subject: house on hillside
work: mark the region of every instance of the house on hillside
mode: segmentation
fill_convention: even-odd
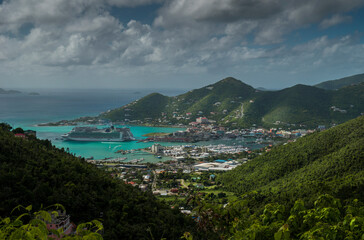
[[[196,119],[196,122],[200,124],[208,124],[209,122],[209,120],[205,117],[200,117]]]
[[[16,137],[25,139],[26,138],[25,134],[21,133],[17,133],[13,135]]]
[[[57,215],[53,214],[52,215],[51,222],[46,222],[48,231],[52,229],[54,230],[58,230],[62,229],[63,230],[63,234],[59,237],[56,235],[50,232],[48,235],[49,238],[55,239],[57,240],[62,238],[65,236],[70,235],[75,233],[76,228],[75,224],[70,221],[70,215],[67,215],[65,211],[57,211],[58,213]]]

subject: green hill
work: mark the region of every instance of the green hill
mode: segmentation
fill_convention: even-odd
[[[185,93],[176,97],[173,102],[174,106],[173,111],[184,114],[187,113],[191,113],[192,120],[197,117],[201,116],[205,116],[210,119],[219,120],[225,116],[224,111],[228,113],[232,111],[241,105],[243,101],[252,96],[255,92],[254,88],[236,79],[229,77],[211,85]]]
[[[364,82],[364,74],[357,74],[359,75],[355,75],[343,78],[340,79],[327,81],[320,83],[314,86],[316,87],[329,90],[336,90],[346,86],[355,85]]]
[[[296,86],[279,91],[270,95],[268,111],[264,113],[264,121],[268,122],[274,122],[283,119],[289,123],[295,123],[306,124],[311,122],[316,125],[317,123],[327,119],[328,110],[330,106],[330,95],[329,93],[316,88],[304,85],[296,85]]]
[[[152,236],[156,239],[178,239],[187,231],[193,231],[194,223],[183,215],[158,201],[151,193],[143,193],[136,188],[125,184],[120,180],[112,178],[109,173],[98,169],[94,166],[55,147],[48,140],[39,140],[34,138],[26,139],[15,137],[13,133],[7,130],[5,124],[0,124],[0,217],[9,216],[12,209],[20,204],[24,206],[33,205],[33,209],[40,209],[40,205],[48,206],[57,203],[64,205],[73,220],[76,224],[102,217],[105,230],[104,239],[148,239]]]
[[[152,119],[158,118],[161,114],[161,112],[165,111],[167,105],[170,100],[169,97],[162,95],[158,93],[153,93],[120,108],[109,111],[111,112],[104,113],[99,117],[104,118],[114,121],[129,119],[133,120],[137,119],[154,118]]]
[[[254,124],[269,127],[278,125],[282,126],[303,125],[310,127],[317,127],[317,125],[325,125],[338,124],[354,118],[364,112],[364,83],[353,86],[344,87],[336,91],[332,91],[300,84],[292,87],[277,91],[260,91],[233,78],[229,77],[214,84],[173,97],[169,97],[156,93],[151,94],[134,102],[100,115],[98,119],[109,119],[113,121],[128,121],[155,124],[187,124],[199,117],[206,117],[221,124],[229,126],[234,125],[242,127],[249,127]]]
[[[224,174],[220,175],[218,179],[227,190],[240,194],[254,193],[256,199],[254,208],[258,208],[269,202],[273,202],[284,203],[292,206],[295,200],[299,198],[307,200],[312,203],[319,195],[326,194],[332,195],[343,200],[352,199],[364,199],[364,116],[363,116],[338,126],[322,132],[317,132],[308,136],[300,138],[295,142],[273,148],[270,152],[256,158],[252,161]]]
[[[242,119],[234,117],[230,117],[230,121],[235,122],[243,121],[250,118],[249,122],[261,125],[270,125],[277,122],[286,123],[302,124],[314,126],[325,123],[329,118],[330,102],[330,93],[324,90],[309,86],[303,85],[296,85],[296,86],[278,91],[256,93],[253,102],[245,103],[244,116]]]
[[[240,81],[230,77],[222,80],[216,83],[199,89],[193,90],[175,97],[169,97],[156,93],[151,94],[138,100],[119,108],[103,114],[98,117],[101,118],[111,119],[112,121],[139,120],[144,122],[150,120],[154,121],[158,120],[163,121],[163,119],[171,123],[183,122],[186,123],[200,116],[207,116],[211,119],[219,120],[240,105],[245,100],[254,94],[255,90],[253,87],[245,84]],[[224,109],[226,113],[223,113]]]
[[[312,134],[298,139],[294,142],[275,147],[269,152],[257,157],[251,161],[238,167],[231,171],[218,175],[216,180],[224,190],[235,192],[239,198],[223,208],[211,205],[202,207],[201,222],[211,221],[211,216],[218,216],[215,224],[209,231],[214,231],[215,226],[222,226],[219,230],[230,239],[281,239],[299,239],[303,240],[316,239],[362,239],[364,235],[364,181],[364,116],[362,116],[325,131]]]
[[[249,103],[245,110],[245,119],[251,118],[250,122],[262,125],[269,126],[277,122],[295,124],[301,124],[313,127],[322,124],[338,124],[354,118],[360,115],[364,110],[364,83],[353,86],[345,87],[337,91],[330,91],[310,86],[302,85],[298,85],[278,91],[270,92],[264,92],[257,95],[253,103]],[[231,118],[231,121],[238,121],[241,119]]]

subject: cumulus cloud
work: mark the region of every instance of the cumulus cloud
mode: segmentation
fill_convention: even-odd
[[[271,58],[279,61],[271,61],[270,65],[281,64],[284,62],[284,65],[298,72],[304,72],[310,69],[331,68],[332,71],[337,68],[346,68],[348,64],[352,66],[360,66],[360,64],[364,64],[364,60],[358,58],[358,54],[364,54],[364,44],[360,43],[355,35],[347,35],[339,38],[330,38],[327,36],[323,36],[312,40],[306,43],[295,46],[291,48],[287,48],[279,54],[279,57]],[[343,63],[344,58],[346,63]]]
[[[249,22],[254,26],[256,34],[255,39],[258,44],[276,43],[282,41],[284,35],[295,29],[309,25],[309,24],[318,23],[332,14],[338,14],[343,13],[364,5],[363,1],[359,0],[348,1],[344,0],[323,0],[319,1],[313,0],[302,1],[276,0],[172,0],[160,10],[159,15],[155,20],[154,25],[168,29],[187,25],[191,27],[195,27],[199,28],[201,24],[208,24],[242,22]],[[324,23],[324,26],[342,20],[337,17],[328,22]]]
[[[336,25],[342,23],[346,22],[350,22],[352,20],[351,16],[346,16],[337,14],[335,15],[334,15],[329,18],[324,19],[320,24],[320,27],[325,29]]]
[[[249,20],[250,19],[260,19],[269,17],[280,11],[281,7],[278,0],[172,0],[160,10],[160,16],[156,19],[155,24],[163,26],[173,26],[176,24],[180,24],[188,21],[199,22],[231,22],[243,19]]]
[[[105,0],[106,3],[113,6],[122,7],[134,7],[143,5],[158,4],[162,3],[166,0]]]
[[[12,1],[4,1],[0,6],[0,30],[5,30],[14,31],[21,27],[24,23],[32,23],[36,25],[63,24],[75,20],[75,18],[79,17],[94,9],[100,7],[100,0],[76,0],[72,1],[58,0],[14,0]]]
[[[77,69],[106,69],[125,74],[133,72],[146,71],[159,72],[160,70],[181,73],[218,71],[227,72],[231,69],[258,69],[257,62],[265,67],[296,65],[295,56],[302,56],[298,59],[314,62],[312,58],[321,59],[315,62],[319,65],[327,62],[327,58],[346,55],[356,47],[362,49],[350,36],[345,39],[333,40],[326,37],[318,38],[304,45],[294,46],[290,48],[271,44],[284,43],[286,36],[294,30],[316,24],[323,28],[327,28],[351,19],[347,12],[364,5],[362,0],[313,0],[301,1],[279,0],[73,0],[11,0],[0,3],[0,60],[2,64],[1,73],[20,66],[24,69],[52,69],[57,72],[60,68],[65,72]],[[136,7],[158,3],[161,7],[152,23],[143,24],[135,19],[123,23],[110,12],[111,7]]]

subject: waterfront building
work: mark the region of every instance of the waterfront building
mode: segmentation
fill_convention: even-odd
[[[151,148],[152,153],[156,154],[161,152],[163,149],[163,147],[159,144],[155,143],[157,144],[153,144]]]

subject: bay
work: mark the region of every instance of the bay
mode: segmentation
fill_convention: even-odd
[[[125,157],[129,160],[144,158],[144,162],[155,162],[169,160],[172,158],[166,157],[159,159],[150,154],[139,151],[124,155],[115,152],[119,150],[125,150],[140,149],[152,146],[154,143],[133,141],[129,142],[87,142],[61,141],[61,135],[72,130],[73,126],[36,126],[36,124],[50,122],[54,122],[66,119],[69,120],[84,116],[96,116],[102,112],[112,109],[120,107],[153,92],[158,92],[168,96],[175,96],[186,91],[182,89],[164,89],[160,90],[150,89],[15,89],[24,92],[20,94],[0,95],[0,122],[5,122],[9,124],[14,128],[19,127],[25,129],[36,130],[38,138],[50,140],[56,147],[60,148],[69,149],[69,152],[77,156],[88,158],[92,157],[96,159]],[[143,139],[144,134],[155,132],[162,132],[169,133],[183,129],[175,128],[135,126],[125,126],[130,128],[134,136],[138,139]],[[196,145],[215,144],[240,145],[247,145],[240,141],[230,141],[214,141],[197,143]],[[160,143],[165,146],[182,145],[179,143]],[[254,144],[248,146],[253,149],[261,147],[262,145]],[[37,92],[41,95],[29,95],[28,92]],[[107,126],[96,126],[100,128]]]
[[[107,143],[99,142],[78,142],[64,141],[60,140],[61,135],[70,131],[74,127],[70,126],[46,127],[40,127],[35,125],[41,123],[54,122],[66,119],[70,120],[84,116],[96,116],[102,112],[112,109],[120,107],[153,92],[159,92],[168,96],[174,96],[186,91],[179,89],[175,90],[167,89],[161,89],[157,90],[153,89],[15,89],[23,92],[20,94],[14,94],[0,95],[0,122],[5,122],[9,124],[14,128],[20,127],[27,130],[33,130],[37,131],[37,137],[41,139],[48,139],[58,148],[69,149],[70,153],[87,158],[92,157],[97,159],[121,157],[121,155],[114,152],[118,150],[127,150],[144,148],[152,145],[152,143],[122,142]],[[143,139],[142,135],[153,132],[173,132],[180,129],[172,128],[166,128],[135,126],[126,126],[130,127],[132,132],[137,139]],[[160,161],[150,154],[131,154],[127,158],[144,158],[148,161]],[[37,92],[41,95],[29,95],[28,92]],[[100,128],[107,126],[98,126]]]

